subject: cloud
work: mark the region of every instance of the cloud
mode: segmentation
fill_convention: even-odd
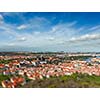
[[[3,17],[0,13],[0,20],[3,20]]]
[[[95,30],[100,29],[100,25],[96,25],[98,26],[91,27],[89,30],[91,31]]]
[[[78,37],[73,37],[69,40],[72,42],[76,42],[85,41],[93,40],[100,39],[100,34],[88,34]]]
[[[52,32],[55,32],[62,29],[66,29],[66,30],[71,28],[75,26],[77,23],[77,21],[73,21],[73,22],[64,23],[60,23],[52,27]]]
[[[47,37],[46,40],[53,41],[56,39],[53,37]]]
[[[0,24],[3,23],[4,19],[2,15],[0,13]]]
[[[27,27],[27,25],[21,25],[16,28],[19,30],[26,29]]]
[[[65,45],[66,41],[59,41],[58,40],[57,45]]]
[[[76,25],[77,23],[77,21],[73,21],[73,22],[68,23],[67,27],[72,27]]]
[[[5,45],[10,46],[15,46],[15,43],[8,43]]]
[[[43,24],[45,22],[46,23],[50,23],[50,21],[43,17],[40,17],[36,16],[32,18],[28,21],[31,23],[38,23]]]
[[[48,32],[45,32],[45,34],[49,34],[48,35],[56,37],[56,39],[69,39],[73,36],[78,34],[82,31],[82,27],[81,29],[76,29],[75,27],[77,23],[76,21],[72,21],[74,22],[60,23],[59,23],[53,26],[52,27]]]
[[[28,39],[25,37],[21,37],[16,39],[18,41],[26,41]]]
[[[45,28],[52,23],[47,19],[43,17],[40,17],[36,16],[32,18],[28,21],[28,26],[29,24],[30,28],[39,28],[37,29]]]

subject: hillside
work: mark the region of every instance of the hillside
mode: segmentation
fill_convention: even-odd
[[[41,80],[31,81],[25,85],[21,87],[26,88],[91,88],[96,87],[94,88],[100,87],[100,77],[99,76],[95,76],[95,75],[90,76],[86,74],[76,74],[78,73],[74,74],[70,76],[64,76],[58,77],[54,77],[47,79]]]

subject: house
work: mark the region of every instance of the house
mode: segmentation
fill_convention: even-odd
[[[3,88],[14,88],[15,87],[14,84],[7,80],[1,82]]]
[[[12,83],[17,85],[17,86],[21,84],[22,85],[24,85],[26,83],[24,78],[20,77],[12,77],[10,80]]]
[[[4,64],[0,64],[0,68],[4,68],[5,65]]]

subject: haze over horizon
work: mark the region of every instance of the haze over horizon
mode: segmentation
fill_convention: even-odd
[[[57,51],[76,52],[100,52],[100,13],[98,12],[22,12],[7,12],[3,13],[4,12],[0,13],[0,51],[41,51]]]

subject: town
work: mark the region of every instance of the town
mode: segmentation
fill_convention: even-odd
[[[75,73],[87,74],[90,76],[94,75],[99,76],[100,76],[100,53],[66,53],[62,52],[58,53],[57,52],[53,53],[47,52],[49,53],[36,53],[18,52],[17,53],[11,52],[1,52],[0,55],[0,87],[9,88],[14,88],[21,87],[25,85],[31,81],[35,82],[35,81],[39,80],[43,80],[48,79],[54,77],[66,76],[70,76]]]

